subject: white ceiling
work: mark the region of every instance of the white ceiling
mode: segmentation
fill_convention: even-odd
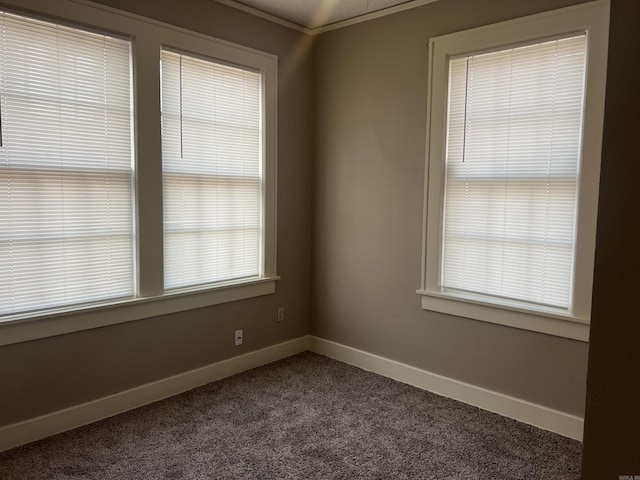
[[[273,16],[309,30],[316,29],[347,20],[370,15],[375,13],[384,14],[386,9],[391,9],[388,13],[398,10],[397,6],[401,5],[408,8],[436,0],[305,0],[218,0],[222,3],[246,7]]]

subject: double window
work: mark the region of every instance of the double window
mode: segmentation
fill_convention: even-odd
[[[431,88],[428,172],[428,192],[423,295],[423,308],[584,340],[588,333],[604,91],[607,3],[598,2],[431,40]]]
[[[275,57],[200,35],[102,11],[106,29],[126,32],[121,36],[82,29],[0,11],[0,263],[0,318],[7,324],[26,317],[118,308],[124,308],[120,321],[197,307],[273,292],[275,277]],[[77,18],[84,18],[91,6],[70,6]],[[113,323],[113,315],[103,314],[104,323]],[[152,307],[150,300],[162,303],[162,309]],[[159,91],[157,98],[142,90]]]

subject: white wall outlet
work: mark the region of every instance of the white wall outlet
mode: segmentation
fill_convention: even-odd
[[[236,330],[235,333],[235,345],[238,346],[242,344],[243,342],[243,330]]]
[[[277,322],[283,322],[284,320],[284,307],[279,307],[277,311]]]

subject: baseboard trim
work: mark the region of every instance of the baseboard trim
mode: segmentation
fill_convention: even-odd
[[[413,386],[487,410],[570,438],[582,441],[584,420],[582,418],[500,393],[462,382],[357,349],[320,338],[311,336],[309,349],[314,352]]]
[[[343,362],[480,408],[578,440],[583,440],[583,422],[582,418],[426,371],[412,366],[314,336],[303,336],[298,338],[225,360],[82,404],[0,428],[0,452],[91,423],[176,395],[211,382],[309,350]]]
[[[303,336],[298,338],[251,352],[131,389],[55,412],[0,428],[0,452],[78,427],[143,406],[241,372],[308,350],[309,346],[309,336]]]

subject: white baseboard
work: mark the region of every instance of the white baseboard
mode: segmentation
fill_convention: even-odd
[[[152,403],[226,377],[308,350],[447,397],[472,405],[578,440],[582,440],[583,428],[583,419],[579,417],[442,376],[350,347],[312,336],[305,336],[235,357],[69,408],[0,428],[0,452]]]
[[[292,340],[251,352],[180,374],[62,410],[0,428],[0,452],[84,425],[157,401],[232,375],[308,350],[310,337],[304,336]]]
[[[583,435],[583,418],[559,411],[523,400],[462,382],[344,345],[312,336],[310,340],[310,350],[323,355],[431,392],[463,402],[570,438],[582,441]]]

